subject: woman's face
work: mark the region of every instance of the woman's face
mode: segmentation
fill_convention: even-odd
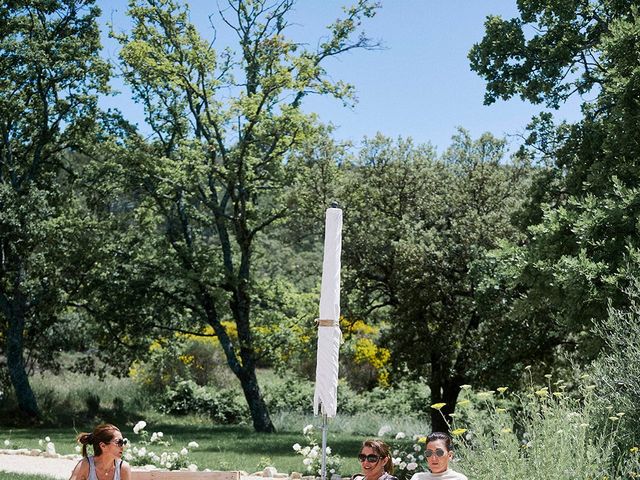
[[[366,446],[362,448],[359,456],[362,472],[368,480],[377,480],[384,472],[384,467],[389,460],[388,457],[381,458],[370,446]]]
[[[118,430],[113,430],[113,437],[110,442],[106,443],[101,443],[102,452],[114,457],[121,458],[123,454],[123,450],[126,443],[120,431]]]
[[[429,468],[432,473],[441,473],[447,470],[449,462],[453,456],[453,452],[449,451],[446,446],[446,442],[443,440],[430,441],[426,446],[425,451],[425,456],[427,459]]]

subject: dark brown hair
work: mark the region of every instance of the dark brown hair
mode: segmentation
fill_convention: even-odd
[[[384,470],[389,474],[393,474],[394,466],[392,460],[390,456],[389,447],[385,442],[379,439],[366,439],[362,444],[360,451],[361,454],[363,448],[368,447],[372,449],[381,459],[386,458],[388,459],[384,466]]]
[[[120,431],[117,427],[111,424],[100,424],[94,428],[93,433],[80,433],[77,437],[77,442],[82,445],[82,456],[87,458],[87,445],[91,444],[93,449],[94,456],[99,456],[103,453],[99,443],[110,443],[114,437],[114,431]]]

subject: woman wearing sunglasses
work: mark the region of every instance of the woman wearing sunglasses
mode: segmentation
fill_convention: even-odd
[[[411,480],[468,480],[466,476],[449,468],[449,463],[453,457],[453,450],[452,439],[447,433],[441,432],[434,432],[427,437],[427,441],[425,449],[425,457],[427,461],[430,472],[422,472],[414,474]]]
[[[127,442],[123,437],[119,429],[112,424],[102,424],[95,427],[92,433],[80,433],[76,439],[82,446],[82,454],[83,458],[75,467],[70,480],[131,480],[131,470],[129,464],[122,460],[123,449]],[[86,449],[89,444],[93,447],[93,455],[89,456]]]
[[[363,472],[352,476],[352,480],[398,480],[392,475],[393,471],[393,464],[390,457],[389,450],[389,446],[381,440],[375,439],[368,439],[363,442],[358,458]]]

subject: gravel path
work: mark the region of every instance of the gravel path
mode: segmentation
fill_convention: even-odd
[[[74,468],[78,461],[62,458],[49,458],[41,456],[33,456],[18,454],[9,455],[7,454],[0,454],[0,480],[2,477],[2,472],[8,472],[47,475],[59,479],[69,479]]]

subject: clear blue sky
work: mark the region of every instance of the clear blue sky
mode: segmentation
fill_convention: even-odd
[[[483,38],[485,16],[496,13],[509,19],[517,14],[515,0],[382,0],[382,7],[374,18],[365,23],[364,29],[371,38],[380,40],[386,48],[376,51],[353,51],[325,65],[333,79],[340,79],[355,85],[359,101],[353,109],[346,108],[337,100],[319,97],[308,98],[304,110],[317,112],[323,122],[332,122],[337,128],[336,138],[352,140],[357,146],[364,136],[372,136],[379,132],[389,136],[412,137],[417,143],[430,142],[441,151],[448,146],[457,126],[467,128],[475,138],[487,130],[497,136],[508,136],[513,149],[520,140],[512,136],[522,133],[531,116],[543,109],[516,99],[483,106],[484,81],[469,69],[467,54],[472,45]],[[299,0],[295,8],[290,35],[313,46],[326,31],[325,26],[338,16],[344,1],[332,0]],[[98,0],[104,19],[112,21],[117,31],[127,27],[125,0]],[[210,36],[207,15],[218,11],[214,0],[190,0],[192,19],[201,29],[203,35]],[[140,108],[133,105],[122,86],[115,81],[115,86],[123,92],[119,97],[103,101],[103,106],[117,106],[132,120],[142,125],[143,117]],[[556,112],[557,119],[576,120],[579,116],[579,99],[575,99]],[[223,42],[229,39],[217,14],[213,18],[218,28],[218,39]],[[103,42],[108,56],[114,58],[118,47],[106,37]]]

